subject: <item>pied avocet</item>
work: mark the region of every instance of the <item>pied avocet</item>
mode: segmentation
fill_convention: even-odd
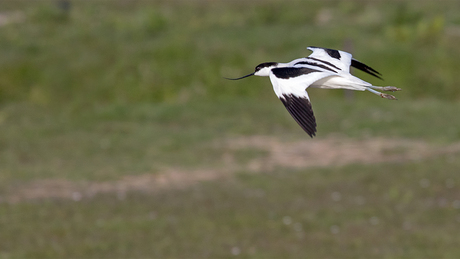
[[[239,80],[253,75],[258,76],[269,76],[275,92],[278,97],[283,103],[289,112],[306,133],[312,137],[316,135],[316,121],[306,88],[311,87],[329,89],[341,89],[358,90],[362,91],[366,90],[387,99],[396,100],[396,98],[392,95],[376,91],[376,90],[387,91],[398,91],[402,89],[392,86],[384,86],[386,87],[375,86],[350,74],[350,66],[354,67],[380,79],[380,73],[368,66],[354,59],[351,54],[346,52],[332,49],[316,47],[307,47],[313,52],[309,57],[296,59],[288,63],[268,62],[260,64],[255,68],[255,72],[238,78],[226,78],[232,80]]]

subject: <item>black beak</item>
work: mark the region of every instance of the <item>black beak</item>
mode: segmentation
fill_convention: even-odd
[[[255,74],[253,73],[237,78],[228,78],[224,77],[225,79],[232,80],[237,80],[242,79],[247,77],[252,76]]]

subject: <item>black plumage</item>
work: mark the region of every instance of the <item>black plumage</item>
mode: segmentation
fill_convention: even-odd
[[[354,59],[352,59],[351,62],[351,66],[369,74],[373,76],[383,80],[380,76],[381,74],[372,68],[363,63],[360,62]]]
[[[273,68],[272,71],[274,75],[278,78],[284,79],[288,79],[293,77],[297,77],[301,75],[304,75],[315,72],[321,72],[321,71],[305,67],[281,67],[279,68]]]
[[[306,98],[299,97],[291,94],[284,94],[280,99],[283,103],[288,111],[295,120],[308,135],[313,138],[316,134],[316,126],[317,126],[315,117],[312,108],[310,101]]]
[[[296,63],[295,62],[294,66],[299,65],[309,65],[319,67],[332,72],[336,73],[338,72],[329,67],[325,65],[319,64],[314,62],[306,61],[301,61]]]

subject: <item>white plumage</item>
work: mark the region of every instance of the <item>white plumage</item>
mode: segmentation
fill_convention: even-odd
[[[381,87],[373,85],[350,74],[350,66],[354,67],[376,77],[381,79],[380,73],[368,66],[352,58],[352,55],[347,52],[325,48],[313,47],[307,47],[313,52],[309,57],[296,59],[288,63],[268,62],[260,64],[255,68],[255,72],[239,78],[235,78],[230,80],[237,80],[254,75],[259,76],[269,76],[275,93],[285,106],[291,115],[304,130],[312,137],[316,135],[316,120],[314,116],[309,97],[306,88],[311,87],[329,89],[345,89],[362,91],[366,90],[387,99],[396,100],[394,96],[376,91],[376,90],[389,91],[397,91],[402,89],[391,86]]]

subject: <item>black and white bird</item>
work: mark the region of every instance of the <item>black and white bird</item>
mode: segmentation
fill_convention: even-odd
[[[351,54],[346,52],[332,49],[316,47],[307,47],[313,52],[309,57],[296,59],[288,63],[268,62],[260,64],[255,68],[255,72],[238,78],[226,78],[232,80],[239,80],[253,75],[258,76],[269,76],[275,93],[285,106],[291,115],[307,134],[311,137],[316,136],[316,120],[313,112],[308,93],[305,90],[309,87],[331,89],[344,89],[364,91],[365,90],[391,100],[397,100],[394,96],[389,94],[378,92],[377,90],[394,92],[402,89],[392,86],[375,86],[350,74],[350,66],[354,67],[380,79],[381,74],[372,68],[354,59]]]

